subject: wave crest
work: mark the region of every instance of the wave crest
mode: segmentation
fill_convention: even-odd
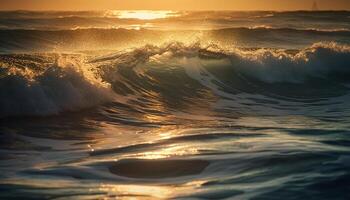
[[[43,63],[45,57],[35,56],[29,59],[24,56],[10,56],[2,62],[0,88],[0,117],[31,115],[51,115],[58,114],[65,111],[75,111],[97,105],[103,102],[112,100],[113,96],[109,85],[96,78],[86,65],[82,66],[82,62],[78,60],[65,57],[60,57],[53,63],[47,60]]]
[[[235,55],[232,63],[248,76],[254,76],[260,79],[260,80],[272,83],[277,82],[290,82],[299,83],[310,77],[321,78],[328,78],[350,72],[349,69],[348,63],[350,63],[350,47],[347,45],[342,45],[335,43],[318,43],[300,51],[270,50],[262,49],[251,52],[239,52]]]

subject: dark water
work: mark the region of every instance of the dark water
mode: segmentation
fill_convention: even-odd
[[[0,179],[0,199],[231,199],[350,199],[350,168],[350,90],[350,12],[137,12],[44,12],[13,11],[0,13]]]

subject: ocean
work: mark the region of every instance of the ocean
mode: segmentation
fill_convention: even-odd
[[[292,11],[286,12],[262,11],[70,11],[0,11],[0,199],[223,199],[286,200],[293,199],[350,199],[350,48],[350,11]]]

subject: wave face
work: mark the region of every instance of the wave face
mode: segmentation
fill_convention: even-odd
[[[111,199],[115,198],[156,199],[332,199],[349,199],[350,175],[349,171],[350,93],[350,45],[349,12],[202,12],[142,11],[112,11],[63,12],[2,11],[0,18],[0,199]]]

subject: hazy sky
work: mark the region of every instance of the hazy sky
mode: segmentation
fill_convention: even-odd
[[[169,10],[292,10],[311,9],[313,0],[0,0],[0,10],[7,10],[23,9],[36,10],[93,10],[120,9],[137,10],[141,9],[146,10],[158,9]],[[317,0],[319,9],[336,10],[350,10],[350,0]]]

